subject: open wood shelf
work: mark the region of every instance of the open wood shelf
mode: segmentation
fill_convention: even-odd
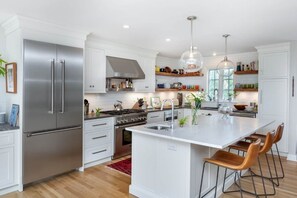
[[[177,89],[163,88],[156,88],[155,91],[158,92],[165,92],[169,91],[167,92],[171,91],[175,92],[184,91],[199,91],[199,89]]]
[[[258,92],[258,89],[254,88],[235,88],[234,91],[237,92]]]
[[[178,74],[171,73],[161,72],[156,72],[155,74],[159,76],[163,76],[174,77],[200,77],[204,76],[204,74],[196,72],[194,73]]]
[[[234,74],[237,75],[243,75],[254,74],[258,74],[258,70],[255,70],[251,71],[235,71]]]

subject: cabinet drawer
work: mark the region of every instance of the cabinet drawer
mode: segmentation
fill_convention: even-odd
[[[8,146],[14,144],[14,133],[0,133],[0,147],[3,147]]]
[[[112,155],[111,150],[112,152],[111,145],[112,144],[105,144],[107,145],[98,146],[87,149],[85,149],[85,162],[83,163],[89,163],[98,160],[103,159]]]
[[[114,128],[114,124],[113,120],[115,119],[111,118],[105,118],[103,119],[98,119],[87,121],[85,121],[85,132],[89,132],[99,130],[112,129]]]
[[[84,147],[87,148],[94,146],[97,146],[109,143],[111,143],[111,135],[112,131],[110,130],[104,130],[102,131],[86,133],[84,137],[84,141],[85,143]]]

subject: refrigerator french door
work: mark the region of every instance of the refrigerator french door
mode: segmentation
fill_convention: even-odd
[[[83,80],[83,49],[29,40],[24,40],[23,60],[24,64],[24,87],[23,138],[23,185],[78,168],[82,166],[82,122]]]

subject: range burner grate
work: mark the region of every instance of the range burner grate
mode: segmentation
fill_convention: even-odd
[[[127,114],[136,113],[140,113],[144,112],[144,110],[138,109],[122,109],[124,110],[116,111],[118,110],[106,111],[102,111],[101,113],[112,115],[120,115]]]

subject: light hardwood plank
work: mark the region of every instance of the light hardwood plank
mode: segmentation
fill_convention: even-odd
[[[0,197],[2,198],[69,198],[123,198],[134,198],[134,196],[129,194],[129,187],[131,180],[129,176],[108,167],[106,165],[129,157],[129,156],[114,161],[92,167],[87,169],[83,172],[77,172],[79,171],[72,172],[53,178],[43,182],[26,187],[23,192],[14,192]],[[288,161],[284,157],[283,159],[286,177],[282,180],[280,180],[280,187],[276,187],[276,198],[297,198],[297,163]],[[242,186],[248,190],[252,190],[251,182],[249,178],[244,178],[242,181]],[[239,193],[233,193],[229,194],[223,194],[220,198],[231,198],[240,197]],[[257,191],[262,193],[262,184],[260,179],[256,178]],[[264,159],[261,159],[263,165],[264,173],[268,175],[268,169]],[[267,191],[272,192],[271,183],[267,185]],[[258,171],[258,167],[256,165],[252,170]],[[245,194],[243,196],[248,198],[253,196]],[[230,187],[234,189],[234,186]]]

